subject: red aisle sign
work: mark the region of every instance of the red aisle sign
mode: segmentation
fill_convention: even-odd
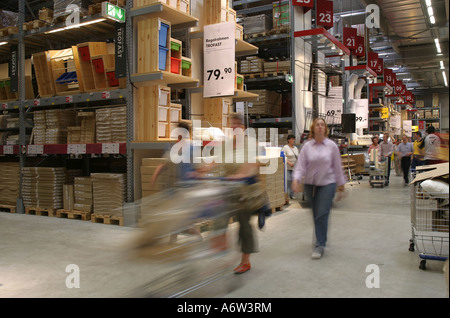
[[[373,70],[378,74],[376,75],[383,75],[383,60],[382,58],[378,58],[378,60],[377,64],[376,69]]]
[[[372,52],[368,52],[368,60],[367,62],[369,67],[376,72],[377,72],[378,58],[378,53]]]
[[[425,129],[425,122],[423,121],[419,121],[419,129],[421,130]]]
[[[316,17],[316,24],[322,26],[326,29],[332,28],[333,26],[333,1],[323,0],[317,0]]]
[[[304,11],[306,12],[310,9],[314,7],[314,1],[312,0],[292,0],[292,4],[295,6],[300,6],[308,8]]]
[[[349,27],[344,27],[343,30],[343,37],[344,45],[345,45],[351,50],[355,50],[357,47],[357,29]]]
[[[409,91],[407,91],[406,94],[405,98],[407,102],[412,103],[413,103],[413,94]]]
[[[395,93],[398,94],[402,94],[400,93],[402,90],[402,86],[403,84],[401,80],[397,80],[395,83]]]
[[[406,85],[402,84],[401,87],[400,93],[401,95],[405,95],[407,91]]]
[[[390,69],[384,69],[384,81],[390,85],[393,86],[395,85],[394,79],[394,75],[392,70]]]
[[[356,56],[363,57],[365,56],[365,38],[362,36],[357,36],[356,39],[356,48],[354,51],[354,53]]]

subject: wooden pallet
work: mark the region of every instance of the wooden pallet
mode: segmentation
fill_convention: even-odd
[[[123,226],[124,224],[124,222],[123,217],[111,215],[107,215],[91,214],[91,222],[94,223],[99,223],[115,225]]]
[[[284,204],[283,206],[275,207],[271,208],[272,212],[272,213],[279,212],[284,210]]]
[[[264,73],[260,72],[261,73],[249,73],[243,74],[245,79],[258,78],[262,78],[264,77]]]
[[[55,217],[56,215],[56,209],[51,209],[35,207],[25,207],[25,214],[31,215],[44,216]]]
[[[16,213],[16,206],[14,205],[4,204],[0,204],[0,212]]]
[[[18,27],[8,27],[0,29],[0,36],[6,36],[18,33]]]
[[[74,210],[59,209],[56,211],[56,215],[58,218],[62,218],[75,219],[86,221],[91,220],[91,212],[89,212]]]
[[[244,39],[248,39],[262,37],[269,35],[269,31],[265,31],[263,32],[258,32],[254,33],[244,34]]]
[[[271,77],[284,76],[290,73],[288,72],[290,71],[280,71],[276,72],[264,72],[264,77]]]

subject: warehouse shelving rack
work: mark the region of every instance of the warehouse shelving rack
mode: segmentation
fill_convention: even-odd
[[[0,105],[0,110],[19,113],[19,145],[0,145],[0,155],[8,155],[19,156],[20,167],[24,167],[28,157],[44,156],[42,160],[54,155],[82,155],[86,159],[90,156],[98,156],[107,155],[111,158],[117,157],[126,158],[127,166],[127,176],[132,179],[132,154],[130,150],[129,143],[132,137],[132,126],[127,125],[127,141],[118,143],[72,144],[55,144],[33,145],[27,144],[25,123],[28,114],[35,110],[41,110],[51,108],[64,108],[68,107],[80,109],[86,109],[93,108],[93,103],[102,103],[112,107],[116,105],[127,105],[127,123],[133,117],[132,110],[132,95],[129,83],[129,75],[127,70],[127,84],[125,88],[111,89],[81,93],[75,92],[66,96],[38,97],[34,99],[25,99],[25,81],[24,70],[25,52],[29,55],[49,49],[66,48],[71,44],[86,42],[87,36],[93,41],[103,41],[111,39],[114,33],[114,22],[105,19],[94,26],[91,22],[101,18],[100,14],[82,17],[78,28],[63,30],[64,22],[44,25],[36,29],[24,30],[23,26],[25,21],[25,0],[19,0],[18,5],[18,32],[1,38],[2,40],[7,42],[0,51],[2,55],[9,54],[11,45],[17,45],[18,85],[18,101],[9,101]],[[127,202],[132,200],[132,183],[127,182]],[[20,194],[17,203],[17,212],[23,213],[24,209]],[[126,25],[127,38],[131,38],[132,30],[127,20]],[[130,11],[132,1],[128,1],[126,5],[126,13]],[[22,174],[20,180],[20,189],[22,192]],[[129,55],[132,49],[127,47]]]

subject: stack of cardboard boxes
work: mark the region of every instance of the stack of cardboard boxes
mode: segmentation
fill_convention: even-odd
[[[277,160],[277,169],[275,173],[271,174],[259,174],[259,180],[263,188],[266,192],[268,196],[269,202],[272,209],[279,208],[285,205],[286,202],[284,170],[284,162],[282,157],[270,158]]]
[[[170,159],[164,158],[143,158],[141,168],[141,176],[142,198],[156,193],[160,191],[171,187],[175,183],[176,179],[176,165],[171,162]],[[163,169],[154,183],[151,182],[153,176],[156,170],[160,165],[165,165]]]
[[[19,184],[18,180],[20,179],[20,162],[0,162],[0,172],[1,170],[0,177],[0,204],[11,204],[16,205],[16,200],[19,196]]]
[[[255,56],[247,56],[245,60],[241,60],[240,65],[240,74],[257,73],[261,73],[265,70],[263,70],[264,60]]]
[[[126,142],[126,107],[117,107],[115,108],[110,108],[100,109],[96,110],[96,143]]]
[[[251,90],[248,92],[256,94],[260,97],[257,102],[253,102],[253,106],[248,108],[248,115],[258,115],[274,117],[281,117],[281,111],[282,95],[276,92],[271,91],[263,89],[264,90]]]
[[[47,209],[58,209],[63,207],[63,185],[67,182],[66,168],[42,167],[24,167],[22,170],[23,177],[22,182],[22,193],[24,205],[25,207],[29,207]]]
[[[74,196],[74,200],[73,209],[76,210],[86,212],[92,212],[93,200],[93,194],[92,181],[90,177],[76,177],[74,180],[73,190]]]
[[[126,198],[126,179],[125,174],[103,173],[91,173],[92,186],[93,192],[93,204],[94,214],[101,215],[105,214],[113,216],[123,216],[123,204]]]

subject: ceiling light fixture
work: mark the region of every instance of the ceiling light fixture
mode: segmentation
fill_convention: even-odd
[[[4,45],[8,43],[9,42],[0,42],[0,45]]]
[[[447,81],[446,72],[445,71],[442,71],[443,79],[444,79],[444,83],[447,88],[448,85]]]
[[[425,0],[426,5],[430,21],[430,22],[433,26],[435,23],[435,19],[433,9],[431,3],[431,1],[429,0]]]
[[[439,39],[436,38],[434,39],[436,47],[438,54],[439,54],[443,53],[441,51],[439,40]]]
[[[97,19],[80,23],[79,24],[75,24],[60,28],[52,30],[45,32],[45,34],[48,34],[58,32],[65,30],[76,28],[83,26],[100,22],[107,20],[103,18],[98,18],[100,19]]]
[[[442,61],[440,61],[440,69],[445,69],[444,62]]]

